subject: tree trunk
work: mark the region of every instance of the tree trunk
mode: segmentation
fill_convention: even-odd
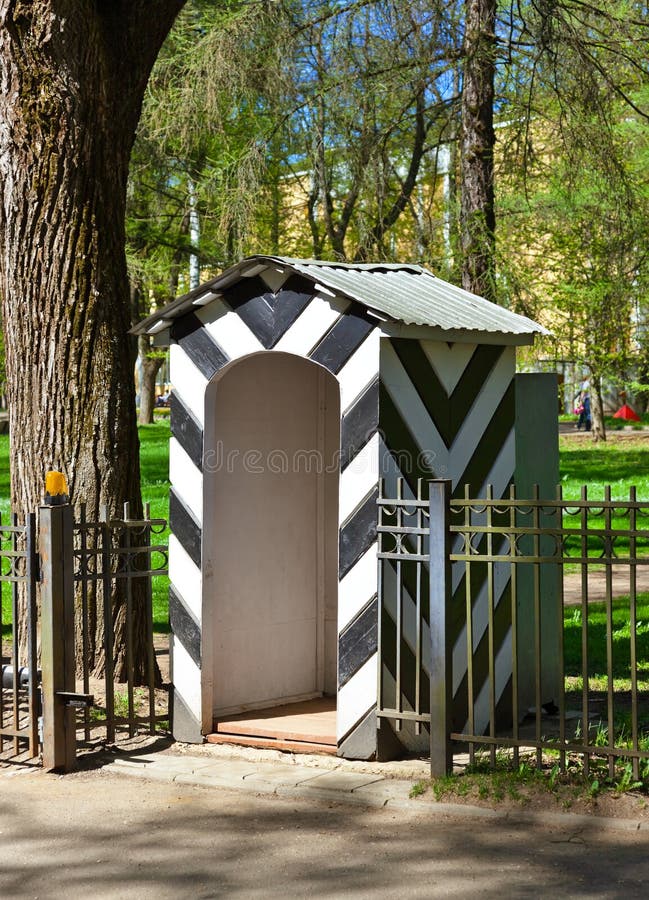
[[[138,343],[142,364],[141,373],[139,419],[139,424],[143,425],[152,424],[154,420],[156,377],[164,361],[162,355],[154,356],[148,355],[150,351],[149,340],[146,335],[140,335]]]
[[[603,402],[601,392],[601,378],[597,376],[591,371],[590,383],[591,387],[590,391],[591,407],[591,424],[593,442],[606,441],[606,431],[603,410]]]
[[[0,176],[4,185],[0,202],[0,290],[5,331],[11,444],[11,498],[13,510],[24,516],[42,502],[45,470],[52,468],[66,473],[73,502],[86,504],[88,521],[97,521],[102,503],[114,514],[124,499],[132,500],[137,515],[141,508],[132,358],[128,339],[130,298],[126,267],[124,221],[128,163],[147,79],[161,44],[182,4],[181,0],[116,0],[110,3],[73,0],[0,0]],[[103,656],[102,616],[97,611],[91,661],[100,667]],[[122,629],[121,597],[113,597],[116,628]],[[144,632],[136,619],[136,633]],[[138,603],[135,616],[143,615]]]
[[[461,204],[460,217],[462,261],[462,285],[465,289],[491,300],[495,300],[495,223],[493,168],[494,138],[493,115],[496,40],[495,31],[496,0],[465,0],[464,66],[461,111]]]

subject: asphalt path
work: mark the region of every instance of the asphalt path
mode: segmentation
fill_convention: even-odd
[[[100,771],[62,776],[0,768],[0,896],[4,898],[316,898],[557,897],[645,898],[649,879],[649,843],[646,833],[601,829],[596,820],[550,826],[534,823],[450,818],[427,805],[408,810],[365,807],[113,776]]]

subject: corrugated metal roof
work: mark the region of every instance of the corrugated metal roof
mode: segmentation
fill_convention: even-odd
[[[446,331],[466,331],[521,335],[548,332],[537,323],[442,280],[424,268],[414,265],[382,264],[352,264],[278,257],[256,256],[245,260],[161,310],[135,327],[135,333],[158,331],[166,326],[166,322],[183,314],[200,300],[201,296],[218,291],[240,279],[266,266],[286,266],[334,292],[351,299],[394,322],[412,325],[436,327]]]
[[[436,326],[445,330],[472,330],[521,334],[541,332],[545,329],[534,322],[442,280],[421,267],[344,267],[296,262],[292,266],[298,271],[386,315],[392,319],[407,324]]]

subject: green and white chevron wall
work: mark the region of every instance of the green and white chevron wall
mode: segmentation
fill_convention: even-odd
[[[470,486],[471,496],[483,496],[487,485],[492,485],[495,497],[507,495],[515,474],[515,347],[490,344],[448,343],[439,341],[385,338],[381,341],[379,429],[382,443],[382,469],[385,496],[396,497],[397,483],[401,478],[404,498],[416,496],[418,479],[451,478],[454,496],[464,496],[465,484]],[[417,680],[415,669],[416,618],[415,591],[407,566],[402,567],[404,599],[400,681],[402,709],[414,709],[416,684],[420,688],[419,709],[429,710],[429,648],[428,583],[422,584],[423,608],[422,670]],[[472,582],[474,621],[474,686],[476,727],[484,727],[488,717],[487,651],[487,576],[474,567]],[[465,725],[467,705],[467,670],[464,566],[453,566],[454,712],[459,728]],[[386,560],[384,573],[382,653],[384,705],[396,709],[396,565]],[[504,699],[511,672],[510,654],[509,576],[505,566],[495,566],[496,638],[496,696]],[[398,740],[411,749],[426,749],[427,733],[419,736],[405,723]]]

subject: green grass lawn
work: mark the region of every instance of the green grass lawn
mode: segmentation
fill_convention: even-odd
[[[144,503],[149,502],[151,506],[151,514],[155,517],[168,517],[169,478],[169,442],[170,430],[168,421],[162,421],[151,425],[139,427],[141,476],[142,484],[142,496]]]
[[[143,502],[150,504],[150,515],[154,518],[162,518],[168,521],[169,507],[169,438],[170,434],[169,421],[162,420],[151,425],[139,427],[142,494]],[[153,577],[153,609],[154,631],[159,632],[168,632],[168,593],[169,579],[165,576]],[[168,526],[162,534],[151,538],[157,542],[167,544],[169,533]],[[161,563],[154,556],[153,560],[154,566]]]
[[[9,499],[10,495],[9,447],[9,442],[8,435],[4,434],[0,434],[0,513],[4,522],[10,511]]]
[[[610,485],[613,499],[629,499],[629,487],[636,486],[638,500],[649,501],[649,440],[639,438],[619,443],[613,441],[597,444],[562,438],[560,442],[560,475],[564,496],[569,499],[579,499],[582,485],[587,485],[589,498],[602,499],[604,495],[604,486]]]
[[[631,667],[630,662],[630,614],[628,597],[616,597],[612,603],[613,639],[613,678],[618,690],[630,690]],[[588,678],[602,684],[598,689],[604,689],[607,676],[606,636],[607,630],[605,602],[589,603],[588,614]],[[582,662],[582,610],[578,605],[564,609],[564,660],[566,677],[579,681],[579,690],[583,673]],[[649,690],[649,594],[641,594],[637,596],[636,611],[636,630],[637,676],[644,690]]]
[[[142,481],[142,494],[144,502],[151,501],[152,515],[167,515],[169,482],[168,475],[168,447],[170,430],[168,421],[163,420],[151,425],[139,426],[141,475]],[[3,433],[0,437],[0,509],[3,515],[9,513],[9,438]]]
[[[583,484],[587,487],[589,501],[604,499],[606,485],[610,485],[612,500],[629,500],[631,487],[635,486],[637,501],[649,502],[649,440],[639,438],[616,442],[612,434],[611,440],[601,444],[594,444],[589,441],[577,441],[564,438],[560,440],[560,473],[564,499],[575,500],[580,498]],[[628,530],[630,526],[629,515],[622,516],[613,514],[611,518],[612,529]],[[636,555],[649,556],[649,534],[636,538]],[[606,523],[605,516],[594,512],[589,517],[588,528],[603,529]],[[580,539],[571,537],[565,545],[569,556],[579,555]],[[615,548],[620,555],[627,555],[629,548],[628,538],[622,536],[616,539]],[[602,542],[591,536],[588,541],[590,555],[598,555],[602,549]],[[564,527],[580,528],[580,520],[578,515],[564,515]],[[649,532],[649,515],[638,513],[637,528]]]

